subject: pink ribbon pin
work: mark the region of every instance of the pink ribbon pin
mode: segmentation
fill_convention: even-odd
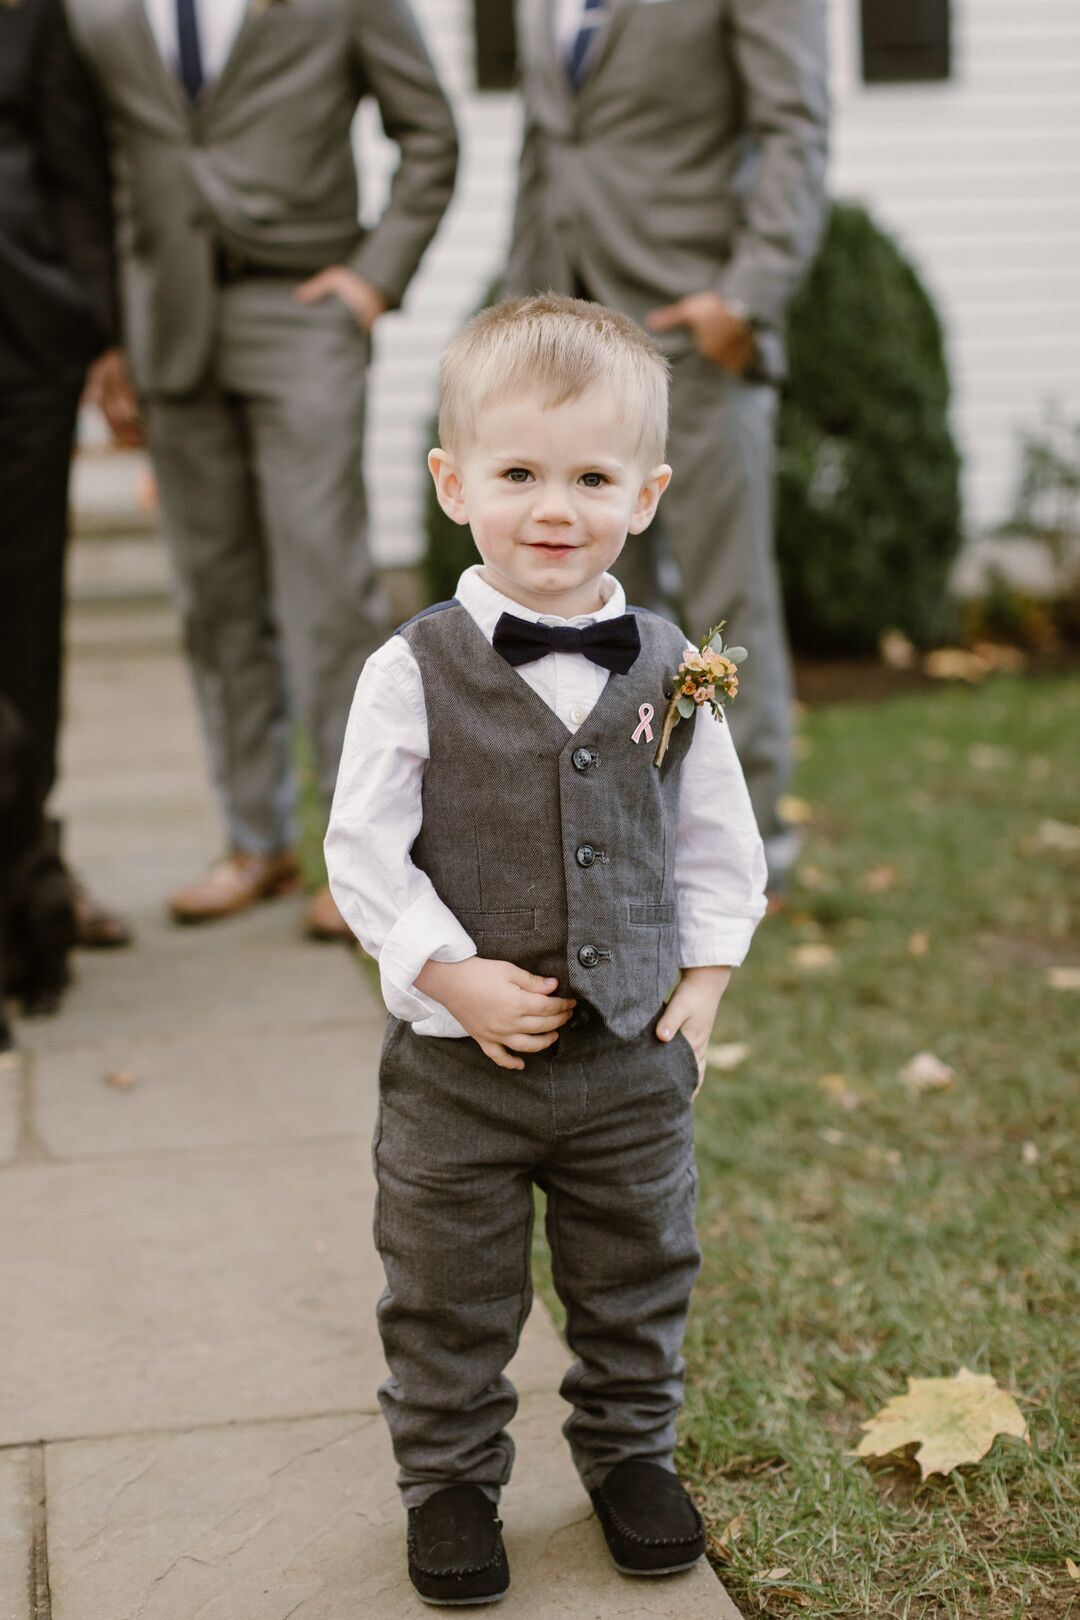
[[[653,739],[653,734],[650,723],[654,716],[654,706],[647,702],[641,705],[639,709],[639,724],[632,735],[632,741],[636,744],[640,742],[642,738],[651,743]]]

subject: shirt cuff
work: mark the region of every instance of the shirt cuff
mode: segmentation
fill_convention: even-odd
[[[739,966],[746,957],[758,920],[748,919],[731,919],[719,921],[713,919],[697,928],[679,928],[679,964],[681,968],[712,966]]]
[[[442,1025],[450,1016],[442,1006],[415,989],[415,979],[429,959],[450,962],[464,960],[476,955],[475,943],[453,914],[432,890],[420,896],[402,912],[384,942],[378,959],[382,992],[388,1009],[393,1015],[418,1027],[435,1015]],[[461,1035],[466,1032],[452,1019]]]

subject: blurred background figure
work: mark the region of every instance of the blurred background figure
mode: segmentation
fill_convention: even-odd
[[[552,288],[621,308],[655,331],[672,362],[672,410],[668,457],[675,470],[660,528],[679,571],[671,589],[658,573],[656,548],[628,547],[621,570],[630,600],[668,608],[696,636],[726,616],[733,640],[752,648],[753,674],[732,723],[768,859],[771,890],[780,890],[798,844],[777,810],[790,773],[792,686],[773,545],[775,385],[784,375],[784,314],[817,245],[825,209],[827,67],[822,0],[673,0],[634,4],[627,0],[523,0],[518,39],[525,106],[525,130],[517,204],[505,291],[512,294]]]
[[[69,0],[73,30],[103,92],[120,179],[124,350],[112,350],[95,369],[95,394],[122,443],[149,441],[177,585],[183,630],[226,829],[226,857],[171,896],[171,912],[181,922],[221,918],[297,885],[289,724],[295,711],[309,732],[319,790],[329,805],[353,687],[368,650],[384,635],[384,614],[369,559],[361,463],[366,375],[372,325],[399,303],[452,194],[456,157],[454,122],[406,0],[332,0],[316,12],[279,0]],[[360,99],[369,93],[401,155],[384,211],[370,232],[358,225],[358,185],[349,131]],[[325,888],[308,909],[307,928],[316,937],[350,937]]]
[[[0,8],[0,699],[5,700],[3,773],[10,802],[19,802],[19,833],[1,854],[0,899],[17,880],[21,918],[37,913],[33,873],[45,873],[54,900],[60,889],[59,828],[44,815],[57,770],[68,477],[77,407],[88,364],[110,342],[115,321],[110,189],[103,131],[91,84],[72,46],[60,0],[24,0]],[[82,885],[71,881],[63,906],[74,909],[75,939],[84,945],[117,946],[131,938],[127,923],[94,900]],[[9,964],[8,985],[16,984],[21,964]]]

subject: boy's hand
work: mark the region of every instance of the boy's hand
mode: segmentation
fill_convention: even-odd
[[[453,964],[429,960],[414,981],[419,990],[446,1007],[493,1062],[506,1069],[523,1070],[525,1061],[514,1054],[540,1051],[555,1043],[559,1029],[568,1021],[577,1002],[556,996],[557,979],[535,976],[507,961],[473,957]]]
[[[699,1081],[694,1096],[704,1081],[706,1051],[720,1000],[730,980],[732,969],[728,966],[684,968],[680,981],[661,1015],[657,1029],[657,1037],[668,1043],[681,1028],[698,1061]]]

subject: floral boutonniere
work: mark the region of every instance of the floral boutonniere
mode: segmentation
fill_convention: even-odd
[[[674,688],[665,714],[659,742],[653,762],[658,769],[664,759],[672,732],[680,719],[690,718],[700,706],[708,705],[717,721],[723,721],[723,706],[736,696],[738,688],[737,666],[747,657],[747,649],[738,646],[725,648],[721,635],[727,621],[708,630],[700,642],[698,651],[686,655],[674,676]]]

